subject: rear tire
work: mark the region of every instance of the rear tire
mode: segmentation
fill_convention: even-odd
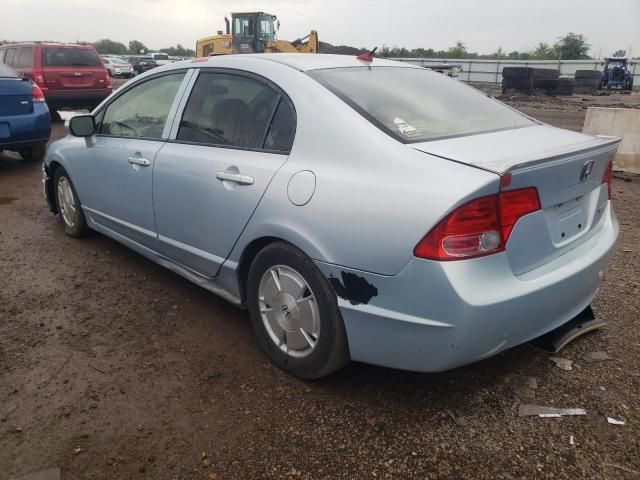
[[[44,142],[33,146],[27,149],[21,150],[19,152],[20,156],[26,161],[32,162],[39,161],[43,161],[46,154],[46,143]]]
[[[350,361],[346,332],[335,294],[327,279],[303,252],[289,244],[282,242],[277,242],[267,246],[257,254],[249,270],[247,286],[247,303],[253,326],[260,344],[270,359],[282,369],[304,379],[316,379],[330,374],[346,365]]]
[[[85,216],[82,209],[76,190],[66,170],[62,167],[58,167],[55,173],[54,180],[54,190],[56,206],[59,214],[66,234],[75,238],[79,238],[87,235],[90,231],[87,225]]]

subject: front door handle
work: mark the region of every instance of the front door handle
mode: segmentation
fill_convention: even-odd
[[[151,162],[147,159],[142,157],[136,156],[132,156],[128,157],[128,163],[146,167],[150,166]]]
[[[218,171],[220,172],[216,172],[216,177],[220,180],[233,182],[242,185],[251,185],[254,183],[254,179],[252,177],[238,173],[231,173],[223,171]]]

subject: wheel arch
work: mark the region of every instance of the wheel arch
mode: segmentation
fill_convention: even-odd
[[[55,187],[54,182],[56,173],[59,168],[64,168],[61,162],[55,160],[51,160],[48,165],[45,162],[45,169],[48,179],[48,180],[45,184],[46,193],[50,201],[50,205],[51,209],[54,214],[58,214],[58,208],[57,203],[55,199]]]
[[[288,244],[299,250],[313,260],[324,260],[325,257],[313,242],[297,233],[293,235],[288,235],[284,232],[279,232],[260,236],[252,239],[242,248],[238,263],[236,270],[239,294],[242,303],[246,302],[246,291],[249,271],[254,260],[258,253],[267,246],[273,243],[280,242]]]
[[[308,255],[308,253],[306,252],[297,245],[286,239],[276,236],[263,236],[253,240],[246,245],[241,254],[237,269],[237,275],[240,297],[243,304],[246,302],[246,294],[249,271],[254,260],[260,251],[271,244],[279,242],[286,243],[294,247]]]

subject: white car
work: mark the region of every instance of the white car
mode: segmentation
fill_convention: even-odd
[[[102,60],[111,77],[120,77],[129,78],[134,76],[134,71],[132,65],[121,58],[117,57],[103,57]]]
[[[156,63],[159,66],[168,64],[173,63],[172,61],[166,53],[160,53],[153,52],[145,54],[145,57],[153,59]]]

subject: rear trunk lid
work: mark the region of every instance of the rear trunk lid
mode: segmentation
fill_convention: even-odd
[[[32,97],[32,84],[30,80],[17,78],[0,78],[0,117],[4,116],[23,115],[29,114],[33,112]]]
[[[608,191],[603,182],[603,176],[608,165],[612,160],[620,140],[612,137],[596,137],[568,131],[545,125],[537,125],[526,128],[411,144],[414,149],[450,160],[493,172],[503,176],[511,174],[511,183],[505,190],[534,186],[538,191],[542,210],[528,215],[519,220],[508,241],[507,250],[510,264],[515,274],[522,274],[542,265],[574,248],[597,233],[606,210]]]
[[[74,46],[56,46],[54,47],[42,47],[42,67],[46,89],[53,90],[94,89],[105,89],[106,70],[94,49]]]

